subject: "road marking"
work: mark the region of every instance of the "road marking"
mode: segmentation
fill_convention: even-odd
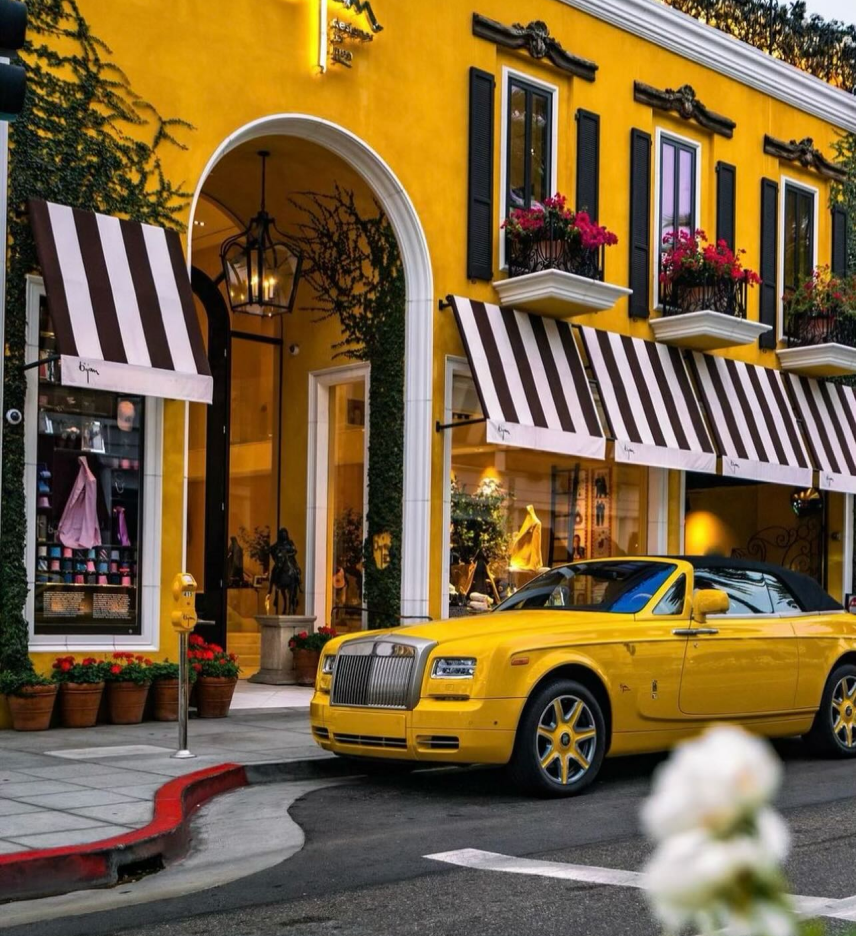
[[[642,889],[646,888],[645,874],[641,872],[515,857],[476,849],[469,848],[423,856],[427,859],[470,869],[535,876],[589,883]],[[852,921],[856,920],[856,896],[845,899],[834,899],[792,895],[791,899],[797,912],[803,917],[814,917],[821,916]]]

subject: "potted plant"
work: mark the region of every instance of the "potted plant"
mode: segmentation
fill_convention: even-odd
[[[665,250],[661,255],[659,276],[661,301],[666,314],[689,313],[708,310],[745,318],[747,289],[761,283],[758,274],[743,266],[742,258],[746,250],[732,251],[723,239],[715,243],[709,242],[703,230],[670,232],[663,237]]]
[[[509,276],[513,277],[549,269],[556,269],[593,279],[603,279],[603,248],[619,243],[617,236],[606,228],[593,222],[586,211],[574,211],[567,207],[567,198],[560,193],[528,209],[514,209],[502,226],[507,235]]]
[[[785,307],[785,334],[792,345],[810,345],[833,342],[852,347],[856,344],[856,276],[840,277],[832,274],[829,265],[815,268],[810,276],[803,281],[797,289],[784,297]]]
[[[180,673],[179,664],[167,660],[152,663],[148,670],[152,681],[151,694],[153,703],[152,710],[152,717],[158,721],[177,721],[179,708],[179,687]],[[191,668],[188,679],[191,683],[195,680],[196,674]]]
[[[234,653],[227,653],[218,645],[206,642],[195,634],[190,636],[191,645],[188,650],[189,661],[196,677],[196,701],[197,715],[202,718],[218,718],[227,716],[239,673],[238,658]]]
[[[127,652],[115,652],[106,669],[107,697],[110,720],[112,724],[138,724],[142,721],[152,677],[150,671],[152,661],[143,656]]]
[[[81,661],[70,655],[57,658],[53,664],[53,679],[59,686],[60,719],[63,727],[70,728],[82,728],[95,726],[104,688],[104,682],[106,666],[105,662],[89,656]]]
[[[18,731],[37,731],[49,729],[58,687],[49,679],[30,669],[25,671],[0,671],[0,694],[7,697],[12,719],[12,727]]]
[[[290,639],[289,646],[293,653],[297,684],[303,686],[314,686],[321,653],[325,644],[337,635],[335,628],[322,626],[315,632],[302,631]]]
[[[238,531],[238,539],[243,547],[247,549],[249,555],[261,568],[264,575],[268,575],[271,553],[270,526],[256,526],[251,532],[242,526]]]

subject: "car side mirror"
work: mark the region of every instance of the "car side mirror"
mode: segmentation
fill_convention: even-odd
[[[693,599],[693,620],[699,623],[704,623],[708,615],[715,614],[724,614],[728,612],[730,605],[730,598],[725,592],[718,589],[702,589],[695,592]]]

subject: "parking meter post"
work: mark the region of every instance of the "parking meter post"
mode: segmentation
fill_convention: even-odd
[[[179,708],[178,715],[179,737],[178,750],[171,756],[176,759],[186,759],[196,757],[189,749],[188,736],[189,684],[188,637],[196,625],[198,620],[195,607],[196,580],[188,573],[180,573],[175,576],[173,583],[173,593],[174,609],[171,616],[173,626],[179,636]]]

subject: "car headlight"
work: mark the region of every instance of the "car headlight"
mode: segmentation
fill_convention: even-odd
[[[470,678],[474,676],[477,660],[474,658],[452,657],[446,658],[435,658],[432,669],[432,678],[439,678],[454,679],[459,678]]]
[[[332,675],[335,666],[336,658],[336,654],[329,654],[324,657],[321,671],[323,675]]]

